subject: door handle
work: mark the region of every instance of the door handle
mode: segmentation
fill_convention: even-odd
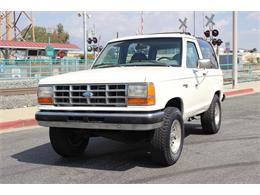
[[[183,87],[188,88],[188,84],[183,84]]]

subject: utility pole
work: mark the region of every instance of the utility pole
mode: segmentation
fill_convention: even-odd
[[[237,11],[233,11],[233,81],[232,83],[234,89],[237,85]]]
[[[1,12],[0,13],[0,40],[2,40],[2,18],[3,16]]]
[[[34,25],[34,21],[32,11],[31,14],[31,22],[32,36],[32,41],[35,42],[35,34]]]
[[[196,18],[196,14],[194,10],[193,14],[193,18],[194,22],[193,20],[194,28],[194,37],[195,35],[195,30],[196,24],[195,26],[196,20],[195,16]]]
[[[84,48],[84,58],[86,61],[87,64],[87,35],[88,37],[87,32],[87,17],[86,13],[87,14],[85,10],[83,13],[83,34]]]
[[[9,11],[4,12],[6,13],[6,40],[9,40],[7,41],[11,40],[11,26],[12,28],[11,23],[11,12]]]

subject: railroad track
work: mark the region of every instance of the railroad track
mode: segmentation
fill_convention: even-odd
[[[0,96],[4,96],[19,95],[32,94],[36,94],[37,92],[37,87],[31,87],[29,88],[12,88],[4,89],[0,89]]]

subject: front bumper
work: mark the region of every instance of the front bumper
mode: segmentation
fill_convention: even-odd
[[[80,112],[48,111],[40,111],[36,113],[35,118],[38,122],[39,125],[49,127],[77,128],[81,129],[104,130],[135,130],[142,131],[155,129],[161,127],[163,122],[163,117],[164,113],[163,111],[147,112]]]

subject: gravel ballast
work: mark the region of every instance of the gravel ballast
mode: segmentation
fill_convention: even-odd
[[[0,109],[9,109],[18,108],[29,107],[37,105],[37,95],[35,94],[26,94],[24,95],[18,95],[4,96],[0,96]],[[37,79],[33,79],[35,80],[8,80],[0,81],[0,91],[1,89],[28,88],[33,87],[37,87],[39,80]]]

